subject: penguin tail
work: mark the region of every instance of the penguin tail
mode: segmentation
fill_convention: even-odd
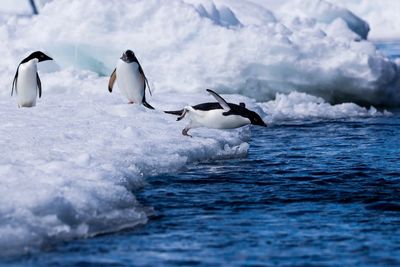
[[[155,110],[154,109],[156,108],[153,107],[148,103],[144,100],[142,103],[143,105],[144,106],[149,109]]]
[[[164,111],[164,113],[173,115],[180,116],[183,114],[184,110],[183,108],[182,110],[172,111]]]
[[[181,110],[175,111],[164,111],[164,113],[175,115],[180,117],[177,118],[177,121],[179,121],[183,119],[188,111],[186,108]]]

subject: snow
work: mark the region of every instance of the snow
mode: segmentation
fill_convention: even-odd
[[[40,48],[50,53],[62,68],[70,66],[91,70],[102,75],[107,75],[112,71],[121,52],[129,48],[134,50],[155,88],[163,92],[202,92],[207,86],[226,93],[240,93],[261,101],[271,100],[276,94],[297,91],[319,96],[332,103],[353,102],[364,105],[387,106],[399,106],[398,88],[399,78],[397,65],[378,53],[373,44],[362,39],[368,30],[365,22],[348,11],[321,0],[289,1],[280,6],[276,11],[254,4],[236,0],[228,1],[220,0],[215,2],[202,0],[170,1],[153,0],[147,1],[118,1],[94,0],[82,1],[56,0],[45,5],[41,11],[41,15],[31,20],[11,18],[0,29],[0,33],[7,47],[15,47],[5,51],[6,56],[0,68],[11,73],[10,67],[24,54],[30,53],[32,47]]]
[[[214,0],[218,3],[229,3],[226,5],[237,5],[244,9],[252,8],[253,16],[249,16],[250,21],[255,16],[260,15],[267,12],[254,7],[250,7],[249,3],[253,2],[277,13],[291,13],[298,16],[303,15],[323,20],[332,22],[335,13],[343,18],[343,16],[349,18],[350,25],[357,26],[351,22],[357,22],[360,17],[370,25],[369,39],[398,39],[400,35],[400,22],[398,16],[400,12],[400,2],[391,0],[381,0],[377,1],[365,0],[328,0],[324,1],[308,0],[304,1],[298,0],[244,0],[240,1],[234,0],[230,1],[224,0]],[[3,0],[0,9],[3,12],[9,13],[30,14],[31,10],[26,0]],[[229,25],[232,18],[236,25],[239,21],[235,20],[235,15],[230,13],[228,9],[223,8],[222,13],[227,15]],[[43,6],[54,0],[35,0],[40,10]],[[210,8],[213,2],[204,0],[202,5],[206,8],[207,4]],[[366,27],[360,23],[361,31],[365,33]],[[200,2],[197,0],[185,0],[186,2]],[[217,14],[222,11],[221,10],[214,10]],[[212,14],[207,11],[204,16]],[[349,11],[357,16],[357,17],[352,16]],[[287,8],[282,8],[285,4]],[[330,4],[332,8],[327,8]],[[247,1],[246,5],[242,4]]]
[[[227,93],[238,93],[263,101],[271,100],[276,94],[297,91],[319,96],[330,102],[354,102],[365,105],[386,106],[399,105],[397,86],[399,82],[398,68],[395,63],[389,61],[376,50],[373,44],[362,39],[365,34],[365,22],[350,13],[320,0],[300,16],[287,15],[252,4],[235,0],[210,2],[197,0],[177,1],[163,1],[159,0],[139,1],[93,0],[83,1],[56,0],[45,5],[39,16],[30,21],[10,19],[2,30],[7,46],[16,46],[18,53],[12,54],[2,67],[9,70],[19,55],[30,52],[31,47],[40,48],[50,53],[62,68],[70,66],[91,70],[102,75],[109,75],[123,51],[129,48],[135,51],[155,89],[161,92],[200,92],[209,87]],[[292,4],[299,9],[284,5],[283,10],[303,10],[302,0]]]
[[[307,17],[315,19],[319,23],[329,24],[333,22],[338,19],[340,19],[344,21],[351,31],[356,32],[362,39],[367,39],[368,34],[370,29],[368,23],[355,15],[349,10],[342,8],[323,0],[293,0],[289,1],[280,8],[281,12],[286,15]],[[293,8],[295,5],[295,9]]]
[[[263,112],[268,115],[267,120],[273,123],[281,123],[287,121],[299,120],[324,119],[339,119],[358,118],[380,116],[384,115],[388,116],[392,115],[388,112],[382,113],[377,111],[374,107],[369,109],[358,106],[353,103],[346,103],[335,105],[331,105],[321,98],[297,92],[291,92],[289,95],[277,94],[276,99],[265,103],[261,105]]]
[[[373,44],[363,38],[367,29],[365,22],[348,11],[323,1],[315,1],[306,8],[302,1],[285,2],[269,1],[252,2],[235,0],[134,1],[130,0],[54,0],[40,6],[40,16],[14,16],[11,12],[24,14],[30,10],[8,11],[0,15],[0,35],[2,60],[0,64],[0,148],[0,250],[2,254],[17,254],[52,245],[60,241],[87,237],[146,223],[153,211],[136,200],[135,193],[149,176],[178,171],[188,164],[199,161],[246,156],[251,127],[229,131],[192,129],[193,138],[182,137],[181,132],[187,121],[176,122],[176,117],[165,114],[160,110],[177,110],[185,106],[213,100],[204,90],[208,87],[225,94],[227,100],[234,103],[245,102],[249,108],[258,112],[270,124],[291,120],[354,118],[385,115],[372,107],[368,109],[355,104],[390,106],[399,106],[398,84],[399,80],[398,63],[393,62],[377,51]],[[122,52],[129,48],[134,50],[153,88],[153,96],[146,99],[158,110],[152,111],[141,106],[129,105],[118,89],[109,95],[107,88],[108,78]],[[14,98],[10,98],[11,85],[18,62],[35,50],[43,50],[56,61],[40,63],[39,69],[44,94],[33,109],[18,109]]]
[[[335,4],[351,10],[358,16],[363,18],[365,20],[370,24],[371,30],[369,37],[372,39],[400,39],[400,20],[399,16],[400,12],[400,1],[386,0],[373,1],[365,0],[332,0],[331,2]]]
[[[321,11],[327,11],[326,6],[330,4],[334,5],[333,10],[338,10],[338,8],[343,8],[351,11],[355,15],[361,18],[369,24],[370,28],[369,39],[399,39],[400,33],[400,20],[398,15],[400,12],[400,1],[394,0],[381,0],[377,1],[367,0],[328,0],[324,1],[316,0],[308,0],[304,1],[296,0],[282,0],[278,1],[272,0],[248,0],[273,10],[274,10],[278,13],[291,13],[297,15],[304,15],[304,13],[312,17],[325,20],[331,18],[333,14],[323,14],[328,16],[320,17]],[[300,2],[302,10],[299,10],[297,4]],[[343,10],[342,15],[349,12]],[[318,12],[313,13],[313,9]],[[286,8],[282,8],[285,4]],[[319,6],[319,8],[314,8]]]

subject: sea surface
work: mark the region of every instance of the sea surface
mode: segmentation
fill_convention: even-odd
[[[247,158],[193,164],[178,173],[147,178],[147,185],[135,194],[143,205],[155,208],[155,215],[147,224],[128,231],[60,244],[51,250],[1,262],[4,266],[400,266],[400,110],[391,110],[392,116],[356,119],[291,121],[275,124],[266,129],[253,127],[249,152]],[[393,58],[400,57],[400,42],[395,42],[376,43],[379,48]]]

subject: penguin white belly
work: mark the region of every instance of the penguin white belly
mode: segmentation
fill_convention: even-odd
[[[203,126],[208,128],[223,129],[232,129],[244,126],[251,123],[249,119],[238,115],[232,115],[224,116],[223,114],[225,111],[221,109],[215,109],[217,110],[204,111],[196,110],[192,110],[188,113],[191,115],[190,118],[193,122],[193,126],[196,127]]]
[[[17,82],[17,102],[20,107],[32,107],[36,105],[37,91],[37,63],[37,59],[33,59],[19,66]]]
[[[126,63],[119,59],[116,70],[117,83],[122,92],[127,98],[128,100],[141,105],[143,99],[144,93],[144,81],[143,77],[139,71],[139,65],[135,62],[130,63]]]

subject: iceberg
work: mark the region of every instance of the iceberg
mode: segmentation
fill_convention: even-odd
[[[339,6],[352,10],[357,16],[361,17],[365,20],[370,24],[371,30],[369,37],[373,39],[399,39],[400,35],[400,23],[398,15],[400,11],[400,1],[382,0],[378,1],[358,0],[334,0],[333,3]]]

